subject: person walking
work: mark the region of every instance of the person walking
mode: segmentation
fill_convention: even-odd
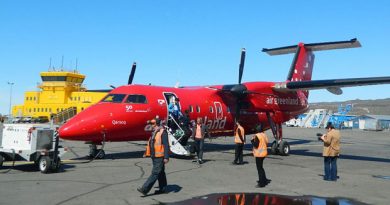
[[[239,119],[236,123],[235,135],[234,139],[235,145],[235,158],[233,162],[231,163],[234,165],[242,165],[243,163],[243,150],[246,139],[245,138],[245,131],[243,127],[241,125]]]
[[[266,175],[263,166],[263,162],[267,154],[268,136],[264,133],[262,124],[259,124],[256,128],[257,133],[253,136],[251,141],[253,146],[253,154],[255,158],[256,162],[256,165],[258,173],[258,179],[256,187],[260,188],[264,187],[271,181],[266,178]]]
[[[322,136],[321,135],[321,139],[324,143],[323,147],[324,167],[324,177],[323,179],[327,181],[337,181],[337,159],[340,153],[340,132],[334,128],[334,127],[331,122],[329,122],[326,127],[327,131],[327,133]]]
[[[201,164],[203,163],[203,152],[204,140],[205,136],[210,137],[210,135],[208,131],[208,127],[206,125],[202,124],[202,118],[199,117],[198,116],[196,125],[193,127],[192,132],[192,136],[190,136],[194,139],[195,143],[196,151],[197,153],[198,163]]]
[[[137,188],[137,192],[138,191],[144,195],[146,195],[150,191],[156,181],[158,180],[159,186],[159,190],[154,193],[158,194],[166,192],[167,182],[165,171],[165,164],[169,162],[169,150],[168,135],[166,130],[162,127],[157,125],[156,119],[152,119],[150,122],[152,126],[153,132],[152,130],[152,135],[149,140],[146,147],[145,157],[151,157],[153,165],[151,174],[147,180],[142,187]]]

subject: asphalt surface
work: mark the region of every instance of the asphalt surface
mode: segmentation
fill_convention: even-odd
[[[264,188],[255,188],[257,175],[254,159],[251,154],[251,147],[247,144],[244,151],[246,164],[237,166],[231,164],[234,157],[233,137],[221,137],[212,141],[206,140],[204,157],[205,163],[201,165],[195,163],[190,159],[171,158],[166,167],[169,194],[143,196],[135,190],[145,182],[151,171],[151,160],[147,158],[142,158],[145,142],[132,142],[110,143],[105,144],[106,159],[90,161],[84,158],[88,152],[88,146],[80,142],[64,142],[71,150],[63,156],[64,164],[60,173],[42,174],[31,163],[17,162],[13,168],[8,161],[0,170],[0,204],[132,204],[154,204],[176,202],[214,193],[266,193],[293,196],[337,197],[350,199],[369,204],[390,204],[390,131],[373,132],[354,130],[342,130],[341,157],[338,161],[338,174],[340,178],[337,182],[322,181],[323,170],[322,143],[317,141],[316,133],[325,131],[321,129],[284,128],[285,139],[291,144],[291,152],[290,156],[269,155],[264,164],[267,176],[272,182]],[[267,132],[271,143],[273,139],[271,133]],[[151,190],[152,195],[155,188]]]

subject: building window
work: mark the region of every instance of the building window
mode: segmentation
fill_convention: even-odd
[[[45,108],[45,112],[48,112],[48,108]]]
[[[84,107],[81,107],[81,111],[85,110],[84,109]]]
[[[200,108],[197,104],[196,109],[197,113],[200,113]]]
[[[34,108],[33,111],[36,112],[36,108]]]
[[[80,95],[78,98],[78,101],[80,101]]]
[[[26,101],[28,101],[28,97],[26,97]]]
[[[52,111],[52,109],[50,107],[49,110],[50,114]]]

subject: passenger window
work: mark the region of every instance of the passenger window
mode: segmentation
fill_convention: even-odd
[[[125,103],[129,103],[142,104],[147,104],[147,100],[145,96],[143,95],[129,95],[126,100]]]
[[[210,113],[213,113],[213,107],[211,105],[209,108]]]
[[[193,106],[191,104],[189,107],[189,110],[192,114],[193,110]]]
[[[197,104],[196,109],[197,113],[200,113],[200,108]]]
[[[230,107],[227,107],[227,113],[228,113],[232,112],[230,111]]]
[[[106,96],[102,101],[103,102],[121,103],[122,102],[126,95],[124,94],[110,94]]]
[[[217,107],[217,113],[220,113],[218,114],[222,113],[222,108],[221,107]]]

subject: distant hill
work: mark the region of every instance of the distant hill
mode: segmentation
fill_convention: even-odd
[[[354,105],[353,106],[351,112],[349,112],[349,114],[356,115],[363,115],[367,114],[378,115],[390,115],[390,98],[385,98],[387,99],[365,100],[358,100],[360,99],[346,101],[342,102],[328,102],[310,103],[310,108],[308,109],[326,109],[333,110],[333,112],[337,112],[338,110],[339,105],[342,104],[345,108],[345,105],[350,104]]]

